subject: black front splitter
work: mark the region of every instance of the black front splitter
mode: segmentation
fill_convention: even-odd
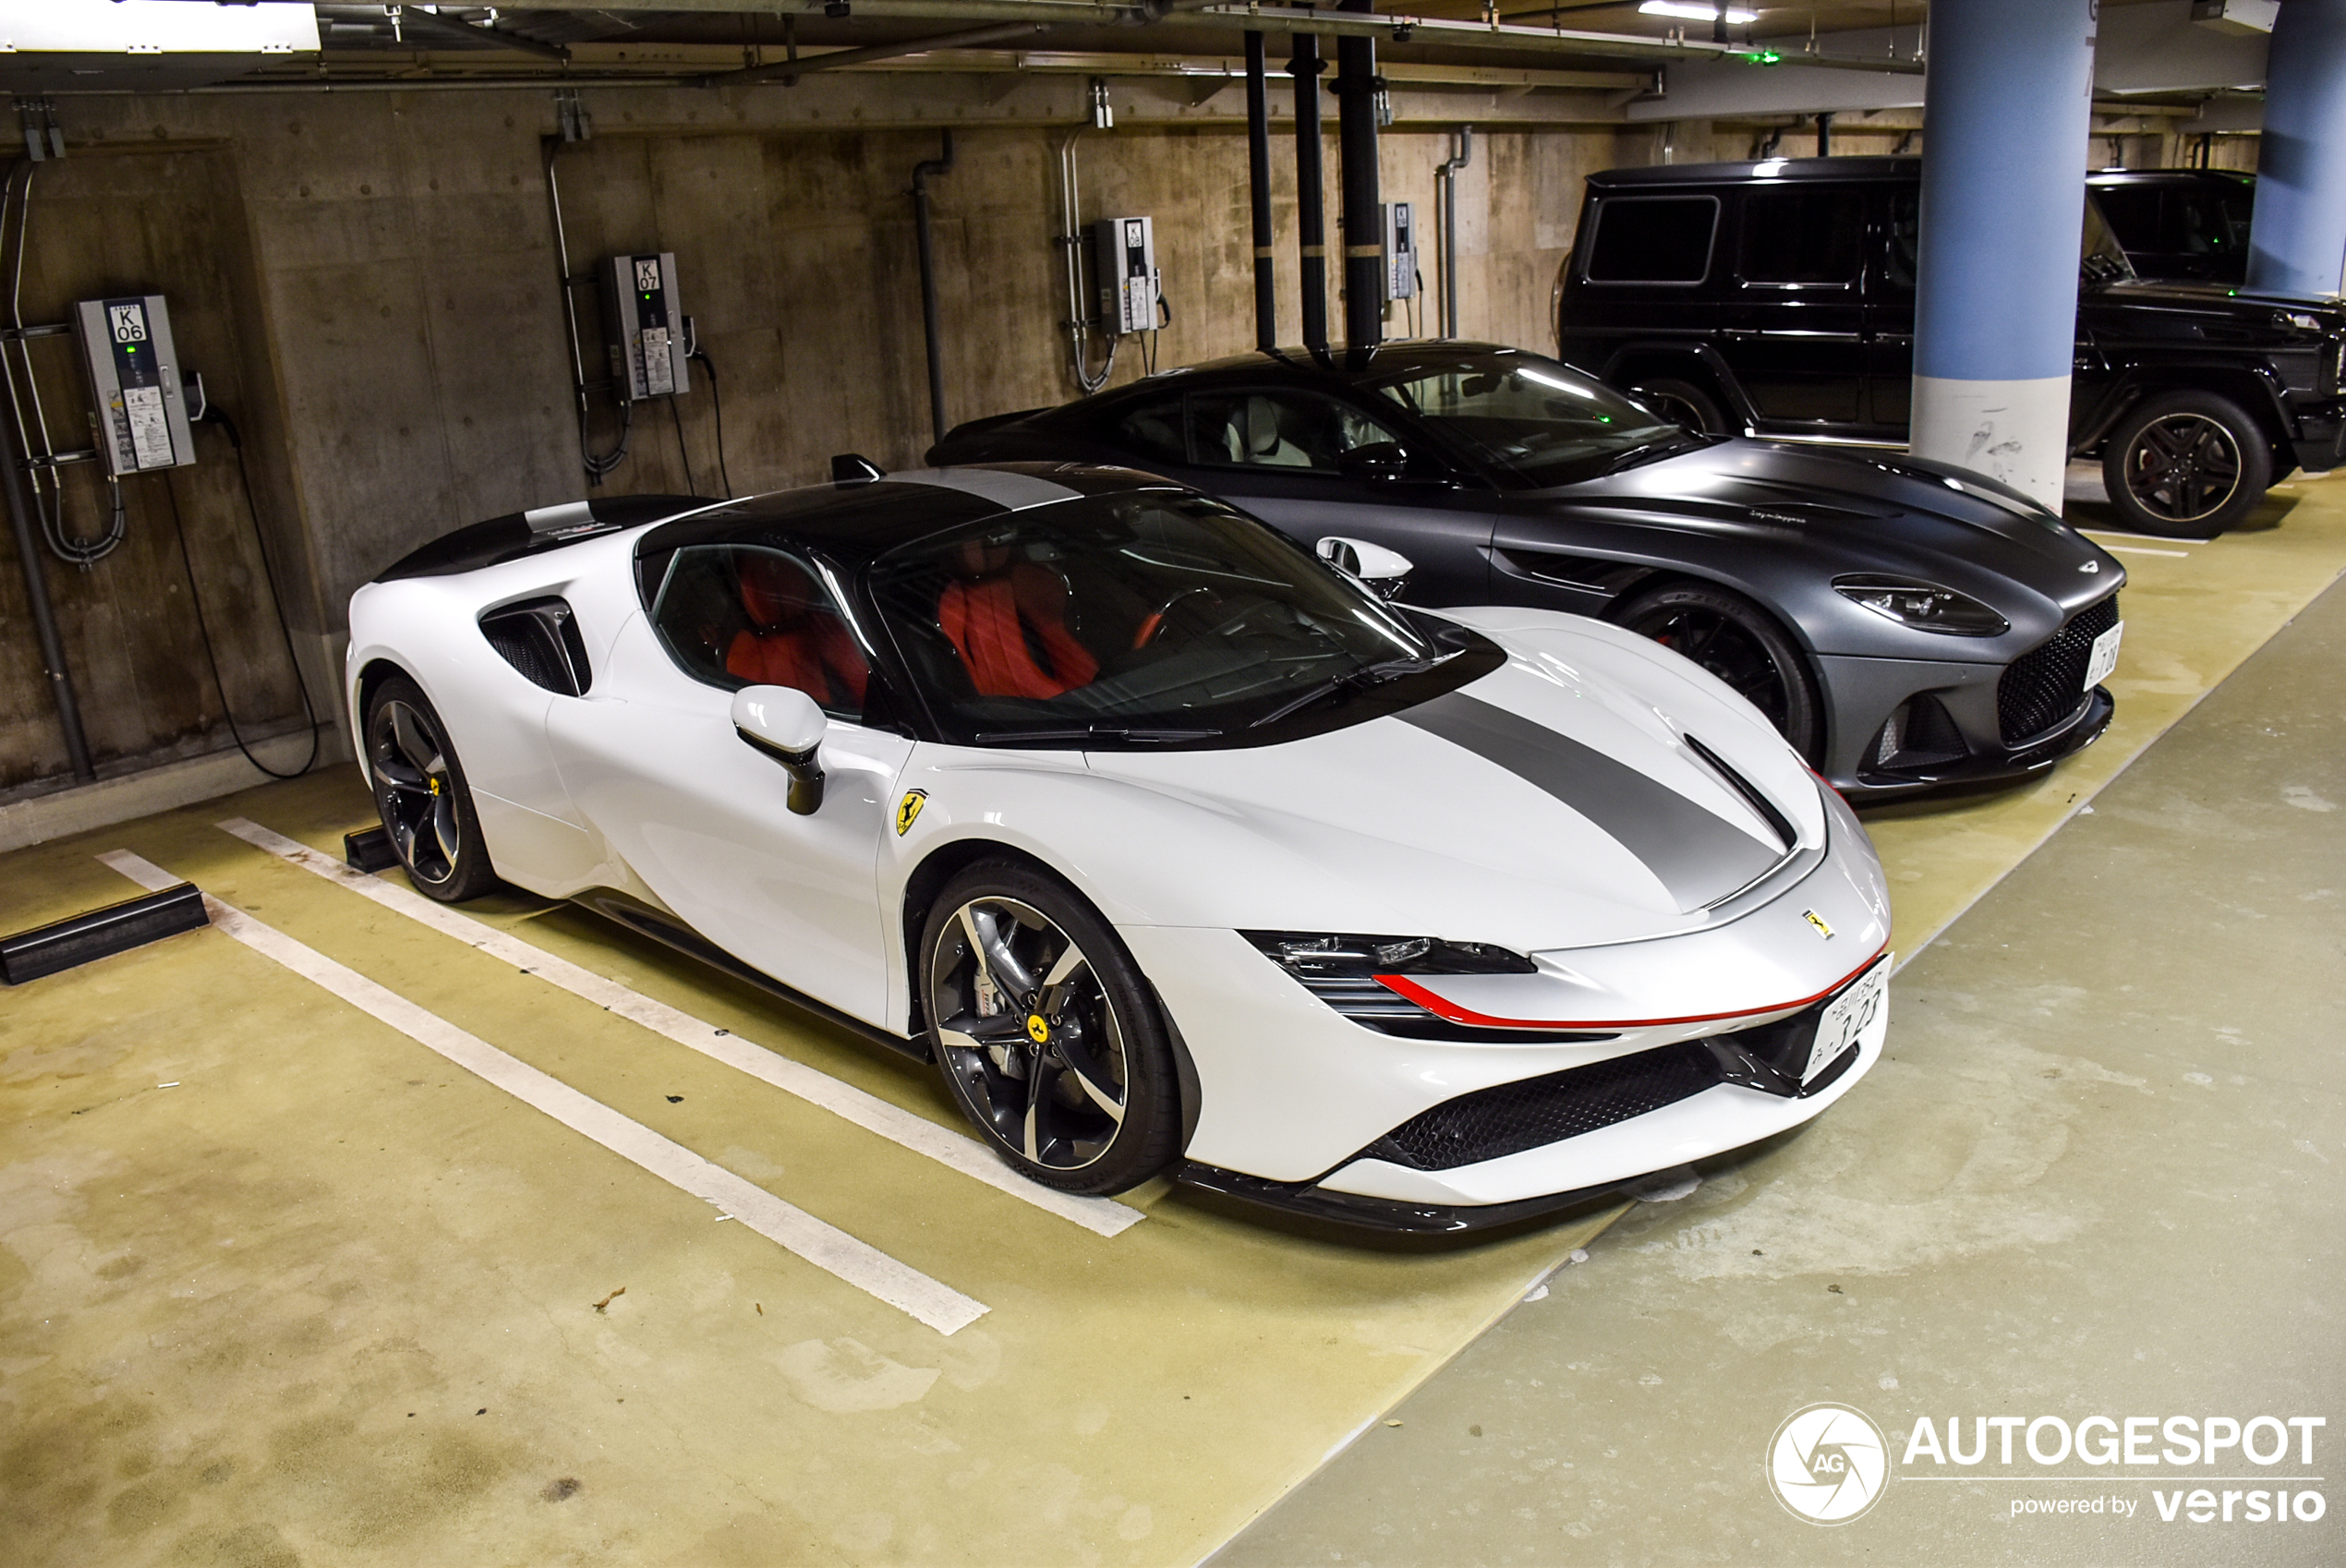
[[[1279,1182],[1187,1161],[1175,1175],[1182,1184],[1242,1200],[1336,1224],[1389,1233],[1425,1235],[1455,1235],[1496,1228],[1577,1207],[1620,1191],[1642,1178],[1638,1177],[1494,1205],[1427,1205],[1333,1191],[1310,1183]]]

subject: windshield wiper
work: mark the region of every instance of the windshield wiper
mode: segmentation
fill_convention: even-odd
[[[973,738],[977,744],[1012,744],[1074,741],[1107,741],[1167,742],[1210,739],[1221,732],[1215,730],[1093,724],[977,731]]]
[[[1640,442],[1612,455],[1599,472],[1602,475],[1610,475],[1641,464],[1704,444],[1699,440],[1682,433],[1654,440]]]
[[[1330,678],[1269,713],[1251,722],[1250,728],[1261,728],[1333,697],[1360,691],[1436,667],[1445,659],[1400,658],[1372,664]]]

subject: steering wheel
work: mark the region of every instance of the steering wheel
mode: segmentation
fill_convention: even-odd
[[[1156,609],[1143,618],[1135,633],[1131,645],[1135,650],[1151,645],[1162,632],[1167,617],[1173,609],[1184,600],[1196,596],[1203,596],[1209,601],[1218,599],[1219,596],[1213,588],[1203,585],[1194,585],[1175,591],[1160,603]]]

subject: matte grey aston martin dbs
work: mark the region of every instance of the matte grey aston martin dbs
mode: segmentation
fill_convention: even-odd
[[[2032,499],[1971,472],[1909,457],[1694,434],[1579,371],[1536,355],[1488,344],[1411,342],[1360,354],[1258,353],[1155,377],[1066,405],[960,426],[929,454],[939,464],[1049,458],[1116,463],[1155,471],[1229,500],[1307,543],[1337,535],[1391,548],[1415,563],[1405,597],[1431,607],[1514,603],[1595,615],[1658,639],[1717,675],[1759,707],[1834,786],[1856,800],[2029,777],[2087,744],[2107,728],[2114,705],[2101,683],[2116,663],[2122,567]]]

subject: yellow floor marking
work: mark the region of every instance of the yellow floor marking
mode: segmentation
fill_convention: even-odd
[[[2346,570],[2346,475],[2267,502],[2243,527],[2168,558],[2131,561],[2120,604],[2126,627],[2119,668],[2106,684],[2118,704],[2110,728],[2097,742],[2024,788],[1992,795],[1866,809],[1863,817],[1891,879],[1896,943],[1906,961],[1990,888]]]
[[[406,999],[207,894],[204,903],[212,926],[452,1062],[671,1184],[722,1210],[718,1218],[738,1221],[790,1252],[948,1336],[966,1327],[989,1310],[985,1305],[923,1274],[460,1029]],[[183,880],[127,850],[103,852],[97,858],[150,892],[173,887]]]
[[[216,824],[223,831],[691,1049],[827,1110],[869,1131],[1102,1236],[1115,1236],[1144,1217],[1143,1212],[1114,1200],[1060,1193],[1022,1177],[980,1143],[714,1024],[649,997],[429,899],[400,884],[369,876],[283,835],[237,816]]]

